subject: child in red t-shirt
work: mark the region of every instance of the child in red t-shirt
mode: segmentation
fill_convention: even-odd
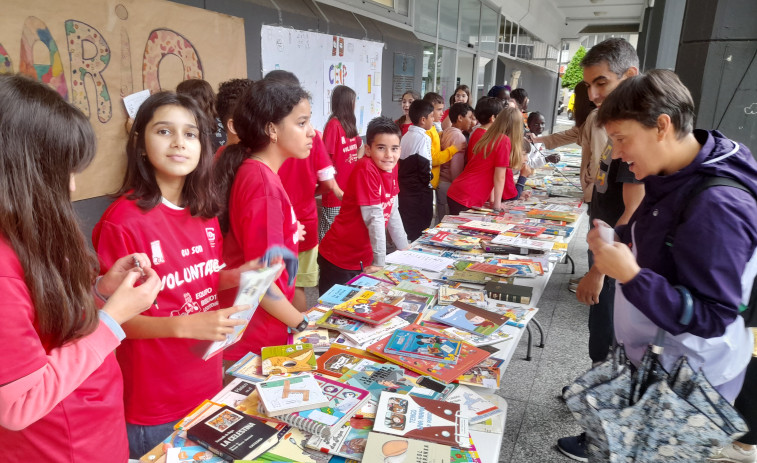
[[[222,356],[216,356],[206,361],[201,354],[208,341],[222,341],[235,325],[244,323],[228,317],[244,308],[219,305],[217,290],[238,285],[240,270],[251,268],[252,264],[233,270],[222,270],[222,238],[217,217],[219,202],[209,187],[213,158],[207,120],[192,97],[171,92],[160,92],[149,97],[140,108],[128,138],[126,175],[117,200],[107,209],[93,231],[93,242],[103,271],[111,268],[119,255],[138,252],[147,254],[161,279],[163,288],[152,307],[124,325],[127,337],[117,352],[124,378],[124,403],[131,458],[139,458],[172,431],[173,425],[203,400],[213,396],[222,388]],[[182,365],[165,374],[159,365]]]
[[[355,115],[355,107],[356,95],[353,89],[346,86],[340,85],[335,87],[331,95],[331,109],[332,113],[324,129],[323,141],[336,171],[335,178],[339,188],[337,190],[324,192],[322,196],[322,207],[319,218],[319,237],[321,240],[332,224],[334,219],[338,213],[342,198],[343,191],[358,159],[362,156],[362,140],[358,133]]]
[[[290,200],[277,173],[284,162],[290,158],[304,159],[309,156],[315,134],[310,122],[311,111],[308,93],[299,86],[269,79],[264,79],[254,83],[239,100],[233,116],[234,126],[240,143],[228,147],[216,162],[214,179],[225,202],[220,218],[224,236],[223,256],[231,269],[249,260],[260,258],[269,247],[278,246],[286,248],[296,255],[305,228],[298,222]],[[266,293],[252,319],[241,340],[224,351],[224,361],[236,361],[250,351],[260,354],[262,347],[287,344],[288,328],[304,329],[307,325],[303,315],[293,305],[295,271],[285,270]],[[237,290],[220,293],[220,302],[233,301]]]
[[[510,197],[516,194],[512,170],[520,168],[523,161],[523,139],[522,120],[519,109],[505,107],[487,130],[479,128],[471,135],[470,142],[472,149],[468,162],[463,171],[452,183],[448,191],[448,204],[451,214],[455,215],[471,207],[482,207],[486,201],[492,201],[492,207],[496,210],[500,210],[503,192]],[[513,191],[505,190],[507,187]]]
[[[319,290],[321,294],[335,284],[342,284],[363,271],[370,273],[379,271],[384,264],[386,249],[386,231],[398,249],[405,249],[409,246],[398,210],[396,199],[399,189],[394,171],[400,156],[400,130],[391,118],[377,117],[368,124],[366,154],[358,163],[350,178],[345,191],[342,207],[331,228],[320,244],[318,260],[320,271]]]
[[[160,280],[145,254],[133,254],[119,258],[105,275],[95,280],[91,253],[79,228],[69,196],[75,191],[74,174],[83,170],[95,156],[96,135],[86,117],[48,86],[25,77],[0,75],[0,164],[4,168],[0,189],[0,317],[0,444],[4,460],[16,462],[82,462],[103,461],[105,448],[108,461],[126,462],[128,455],[128,444],[123,422],[123,381],[113,351],[125,337],[120,325],[148,308],[160,290]],[[93,294],[93,279],[95,290],[109,299],[98,310]],[[133,287],[142,276],[135,268],[137,261],[144,272],[140,286]]]

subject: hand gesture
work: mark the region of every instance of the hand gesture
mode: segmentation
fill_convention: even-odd
[[[298,221],[297,223],[298,229],[298,241],[304,241],[306,233],[306,231],[304,225]]]
[[[140,272],[132,270],[122,276],[120,284],[101,309],[110,315],[117,323],[122,324],[135,316],[148,309],[154,302],[160,290],[161,285],[161,281],[156,272],[149,267],[144,269],[144,277]],[[139,280],[142,280],[141,285],[135,286]]]
[[[223,309],[193,314],[182,317],[183,325],[181,332],[183,338],[212,341],[224,341],[227,335],[233,333],[233,327],[243,325],[246,320],[234,319],[229,316],[250,309],[249,305],[235,306]]]
[[[364,269],[364,273],[369,274],[375,273],[380,271],[384,268],[380,266],[370,265]]]
[[[454,145],[457,149],[458,152],[460,152],[466,149],[467,147],[467,142],[464,140],[463,140],[459,142],[454,144]]]
[[[143,253],[134,253],[119,259],[113,264],[106,274],[102,276],[97,283],[97,291],[103,296],[108,297],[112,295],[121,284],[127,274],[132,270],[137,271],[140,277],[145,270],[151,268],[151,263],[149,257]],[[138,261],[139,266],[135,265]]]

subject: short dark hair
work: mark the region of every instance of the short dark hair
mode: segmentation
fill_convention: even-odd
[[[543,117],[543,115],[538,111],[532,111],[528,116],[527,121],[527,125],[530,125],[531,123],[536,121],[538,117]]]
[[[176,91],[177,94],[183,94],[192,97],[198,104],[202,110],[211,120],[217,117],[215,102],[216,97],[212,87],[207,81],[200,79],[188,79],[178,84]]]
[[[448,115],[449,119],[452,124],[456,123],[459,117],[462,116],[464,117],[469,111],[473,111],[473,108],[469,105],[465,103],[455,103],[450,107]]]
[[[232,117],[237,101],[248,87],[252,85],[253,81],[249,79],[231,79],[220,84],[218,90],[216,101],[216,108],[219,117],[224,124]]]
[[[525,102],[526,98],[528,98],[528,94],[526,90],[523,88],[515,88],[510,94],[511,98],[513,99],[522,107]]]
[[[413,125],[418,125],[422,117],[428,117],[434,110],[432,103],[429,102],[424,99],[413,101],[409,109],[409,116],[411,121]]]
[[[208,188],[212,178],[213,154],[210,136],[213,123],[202,110],[195,99],[186,94],[164,91],[153,94],[140,106],[128,137],[126,149],[126,170],[123,182],[115,196],[125,195],[129,200],[134,200],[137,206],[145,211],[151,210],[161,203],[161,192],[157,182],[154,168],[147,158],[145,138],[147,127],[158,109],[164,106],[177,106],[186,109],[196,120],[200,136],[201,154],[197,167],[187,175],[182,190],[182,198],[193,216],[208,218],[216,217],[219,210],[219,202],[214,188]]]
[[[599,43],[592,47],[585,55],[580,64],[584,68],[600,64],[602,62],[606,62],[611,71],[620,77],[631,67],[639,68],[639,60],[636,51],[630,43],[624,39],[620,38],[610,38]]]
[[[294,73],[284,70],[280,69],[276,69],[269,72],[263,78],[267,80],[272,80],[287,84],[294,85],[301,85],[299,80]]]
[[[366,135],[366,141],[369,147],[371,146],[376,135],[385,134],[393,134],[400,138],[402,134],[400,129],[392,119],[384,116],[380,116],[373,119],[368,123]]]
[[[615,90],[605,99],[598,112],[597,122],[600,126],[612,121],[623,120],[634,120],[649,128],[656,128],[658,117],[663,114],[668,114],[675,129],[677,138],[681,139],[693,131],[694,105],[690,92],[683,84],[675,73],[669,70],[649,70],[641,75],[630,77],[621,82]]]
[[[424,95],[423,100],[428,102],[434,105],[440,104],[444,104],[444,100],[442,96],[440,94],[433,92],[429,92]]]
[[[482,97],[477,103],[474,112],[477,120],[482,124],[489,123],[492,116],[496,117],[501,112],[505,106],[504,100],[494,97],[490,97]]]

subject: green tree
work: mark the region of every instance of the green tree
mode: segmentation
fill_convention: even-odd
[[[562,87],[565,88],[574,89],[577,84],[583,80],[583,73],[580,64],[586,53],[586,49],[582,46],[580,46],[569,63],[562,78]]]

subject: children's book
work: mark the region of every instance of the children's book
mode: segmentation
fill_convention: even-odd
[[[386,263],[396,264],[419,268],[425,270],[438,272],[446,268],[454,263],[454,259],[439,256],[427,253],[408,250],[402,251],[397,250],[391,253],[386,256]]]
[[[316,358],[312,344],[305,343],[303,344],[293,344],[281,346],[270,346],[261,348],[262,366],[262,373],[265,375],[276,374],[281,375],[301,372],[312,371],[316,369]]]
[[[260,398],[260,402],[267,416],[274,417],[305,410],[310,410],[328,406],[329,398],[324,394],[318,381],[310,373],[297,376],[283,377],[276,377],[260,383],[255,383]]]
[[[428,296],[422,296],[415,294],[410,293],[406,293],[403,297],[401,302],[399,302],[397,306],[404,312],[408,312],[418,314],[424,310],[429,300]]]
[[[254,461],[259,462],[287,462],[310,463],[329,463],[329,457],[323,454],[317,453],[309,449],[304,448],[305,441],[309,438],[304,435],[302,431],[291,426],[281,424],[282,428],[279,432],[280,438],[278,443],[268,451],[261,455]]]
[[[246,459],[253,459],[268,450],[278,442],[277,435],[277,430],[252,417],[230,407],[224,406],[211,416],[195,424],[187,430],[187,437],[216,454],[227,460]]]
[[[518,237],[514,237],[503,235],[499,235],[491,240],[492,244],[502,245],[542,251],[551,251],[555,243],[548,241],[543,241]]]
[[[382,392],[377,408],[377,416],[374,424],[373,431],[447,445],[467,447],[469,442],[468,420],[461,414],[461,405],[443,401],[410,396],[387,392]]]
[[[396,436],[392,436],[375,432],[371,432],[368,437],[365,452],[362,461],[368,463],[449,463],[451,456],[451,446]]]
[[[301,332],[290,334],[290,344],[312,344],[314,352],[319,353],[325,352],[330,346],[330,341],[328,329],[322,329],[316,328],[314,329],[307,329]]]
[[[336,330],[342,332],[355,332],[365,324],[359,321],[336,314],[332,310],[325,313],[316,323],[317,326],[328,329]]]
[[[334,307],[334,313],[364,322],[371,325],[379,325],[385,323],[401,311],[401,308],[393,305],[387,304],[383,302],[373,302],[369,299],[353,299]]]
[[[374,424],[373,420],[367,419],[359,419],[353,418],[334,433],[328,439],[315,435],[306,441],[306,447],[314,449],[324,453],[344,457],[349,459],[362,460],[368,436]]]
[[[512,339],[512,335],[502,330],[496,331],[490,335],[484,336],[477,335],[454,327],[449,327],[441,330],[441,332],[453,338],[458,339],[474,346],[479,347],[488,346]]]
[[[432,283],[432,281],[419,271],[414,269],[398,269],[396,270],[389,270],[385,272],[386,275],[395,285],[405,281],[419,284]]]
[[[546,227],[536,225],[518,224],[508,230],[508,233],[511,233],[526,236],[537,236],[543,233],[546,229]]]
[[[468,271],[451,269],[447,269],[441,273],[441,278],[446,281],[450,281],[459,283],[476,284],[482,285],[489,281],[506,282],[510,282],[509,277],[494,275],[472,271]]]
[[[255,390],[255,383],[239,378],[235,378],[211,399],[211,402],[223,405],[227,405],[235,408]]]
[[[474,334],[485,336],[491,335],[501,329],[506,323],[508,319],[503,316],[473,305],[462,302],[455,302],[451,305],[441,307],[432,315],[431,320],[443,323],[453,327],[459,328]]]
[[[447,231],[439,231],[430,238],[431,243],[437,246],[447,247],[455,249],[470,250],[478,246],[480,242],[480,238],[472,237]]]
[[[364,389],[340,382],[324,376],[313,375],[322,391],[329,401],[327,405],[319,408],[300,411],[278,416],[275,419],[293,426],[306,432],[327,438],[358,412],[371,397],[370,393]]]
[[[458,302],[463,302],[469,304],[485,306],[486,302],[484,291],[463,287],[457,288],[447,285],[442,285],[439,290],[439,305],[446,305]]]
[[[332,345],[330,349],[318,357],[317,362],[318,367],[317,371],[322,374],[338,378],[350,370],[363,371],[376,368],[386,362],[386,360],[373,355],[362,349],[352,348],[344,346]]]
[[[240,340],[266,291],[273,282],[281,269],[281,264],[277,264],[270,267],[256,270],[245,271],[240,274],[239,287],[233,306],[238,306],[245,305],[250,306],[250,309],[235,313],[229,316],[230,319],[236,319],[245,321],[246,322],[242,325],[232,327],[232,333],[226,335],[225,340],[209,342],[202,355],[203,360],[208,359],[224,349],[234,344]]]
[[[362,273],[357,276],[349,280],[347,284],[354,287],[363,288],[371,288],[377,286],[394,286],[393,282],[386,280],[370,275]]]
[[[459,228],[480,231],[487,233],[496,234],[503,233],[511,229],[514,226],[511,224],[507,224],[490,222],[486,222],[479,220],[475,220],[459,225]]]
[[[436,335],[403,330],[397,330],[389,339],[384,349],[384,353],[433,361],[448,364],[453,364],[457,363],[457,357],[462,347],[462,342],[447,337],[440,334]]]
[[[355,287],[337,284],[328,289],[324,294],[319,297],[318,302],[325,305],[332,306],[339,304],[348,300],[360,292],[360,289]]]
[[[364,325],[361,329],[354,333],[343,333],[343,335],[355,343],[362,346],[364,345],[371,344],[390,335],[397,330],[406,327],[410,323],[401,317],[394,317],[384,324],[372,326]]]
[[[164,463],[188,461],[204,461],[212,463],[224,463],[226,460],[214,454],[210,451],[191,440],[186,439],[186,433],[182,430],[175,430],[166,438],[147,453],[140,457],[139,461],[147,463]]]
[[[239,360],[227,369],[226,373],[231,375],[248,381],[257,382],[267,379],[267,375],[262,374],[262,360],[260,356],[251,352],[249,352]]]
[[[479,422],[474,425],[471,425],[470,429],[472,430],[494,434],[501,436],[504,431],[507,412],[507,402],[504,398],[493,393],[487,393],[481,392],[479,395],[493,403],[502,411],[502,413],[493,415],[485,420]]]
[[[461,404],[461,414],[468,419],[470,424],[475,424],[486,420],[503,412],[498,406],[486,399],[465,385],[460,385],[443,399],[447,402]]]
[[[532,319],[539,309],[532,307],[525,308],[523,307],[518,307],[501,301],[493,300],[488,300],[488,309],[504,316],[508,319],[508,325],[514,326],[522,328]]]
[[[499,388],[501,373],[500,368],[504,360],[493,357],[489,357],[460,376],[455,380],[460,384],[484,387],[490,389]]]
[[[456,364],[448,364],[393,354],[385,353],[384,349],[390,339],[384,339],[368,347],[369,352],[422,375],[427,375],[444,382],[449,383],[486,359],[490,354],[482,349],[462,343]],[[413,323],[404,329],[419,333],[446,337],[439,332]]]
[[[509,277],[515,275],[517,272],[517,270],[513,268],[484,263],[474,263],[466,268],[465,271],[471,272],[475,272],[484,273],[501,277]]]
[[[482,463],[472,439],[469,438],[470,448],[465,449],[458,447],[451,447],[451,458],[450,463]],[[471,429],[473,428],[471,425]]]

